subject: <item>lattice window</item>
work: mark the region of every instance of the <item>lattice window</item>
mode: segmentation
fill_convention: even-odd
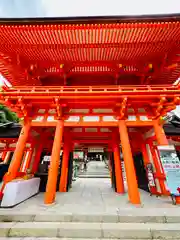
[[[136,116],[134,115],[129,115],[128,118],[129,121],[136,121]]]
[[[84,118],[83,116],[83,121],[88,122],[98,122],[99,120],[99,116],[85,116]]]
[[[68,122],[78,122],[80,119],[80,117],[78,116],[71,116],[65,121]]]
[[[117,121],[114,117],[115,116],[104,116],[103,119],[103,121],[107,121],[105,122],[110,121],[114,121],[112,122]]]

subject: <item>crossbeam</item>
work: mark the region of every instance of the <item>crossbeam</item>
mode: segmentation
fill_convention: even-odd
[[[75,87],[43,88],[16,88],[10,88],[0,94],[1,98],[8,97],[12,99],[16,99],[17,97],[21,97],[25,99],[52,99],[52,97],[59,97],[62,99],[89,99],[93,97],[100,99],[106,99],[108,95],[108,99],[121,98],[127,97],[137,99],[157,98],[164,97],[180,97],[180,89],[177,88],[177,86],[168,86],[164,87],[156,86],[152,86],[138,87],[140,86],[132,87],[121,87],[123,86],[111,87],[107,86],[107,87]]]
[[[66,127],[118,127],[118,122],[114,121],[116,122],[107,121],[109,122],[82,122],[84,121],[76,122],[66,122],[65,120],[64,125]],[[149,127],[154,125],[154,120],[148,121],[138,121],[140,120],[134,121],[130,121],[126,120],[126,125],[129,127]],[[33,122],[32,121],[31,126],[36,127],[55,127],[57,123],[55,122],[57,121],[51,121],[47,122],[47,121],[45,122]]]

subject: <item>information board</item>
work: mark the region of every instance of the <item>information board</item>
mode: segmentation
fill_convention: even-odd
[[[73,158],[76,159],[83,159],[84,157],[84,152],[73,152]]]
[[[164,171],[166,175],[167,185],[170,192],[174,195],[180,195],[180,161],[178,157],[174,146],[158,146],[159,154],[160,154],[160,158]]]

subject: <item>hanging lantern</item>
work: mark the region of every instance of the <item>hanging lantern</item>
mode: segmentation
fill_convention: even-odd
[[[154,66],[150,63],[151,64],[148,64],[149,69],[152,69],[153,67]]]
[[[34,67],[34,65],[32,63],[30,66],[30,70],[33,71]]]

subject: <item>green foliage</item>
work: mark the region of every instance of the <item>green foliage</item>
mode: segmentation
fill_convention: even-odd
[[[2,105],[0,105],[0,123],[16,122],[19,122],[19,118],[17,117],[16,113],[12,112],[6,107]]]

